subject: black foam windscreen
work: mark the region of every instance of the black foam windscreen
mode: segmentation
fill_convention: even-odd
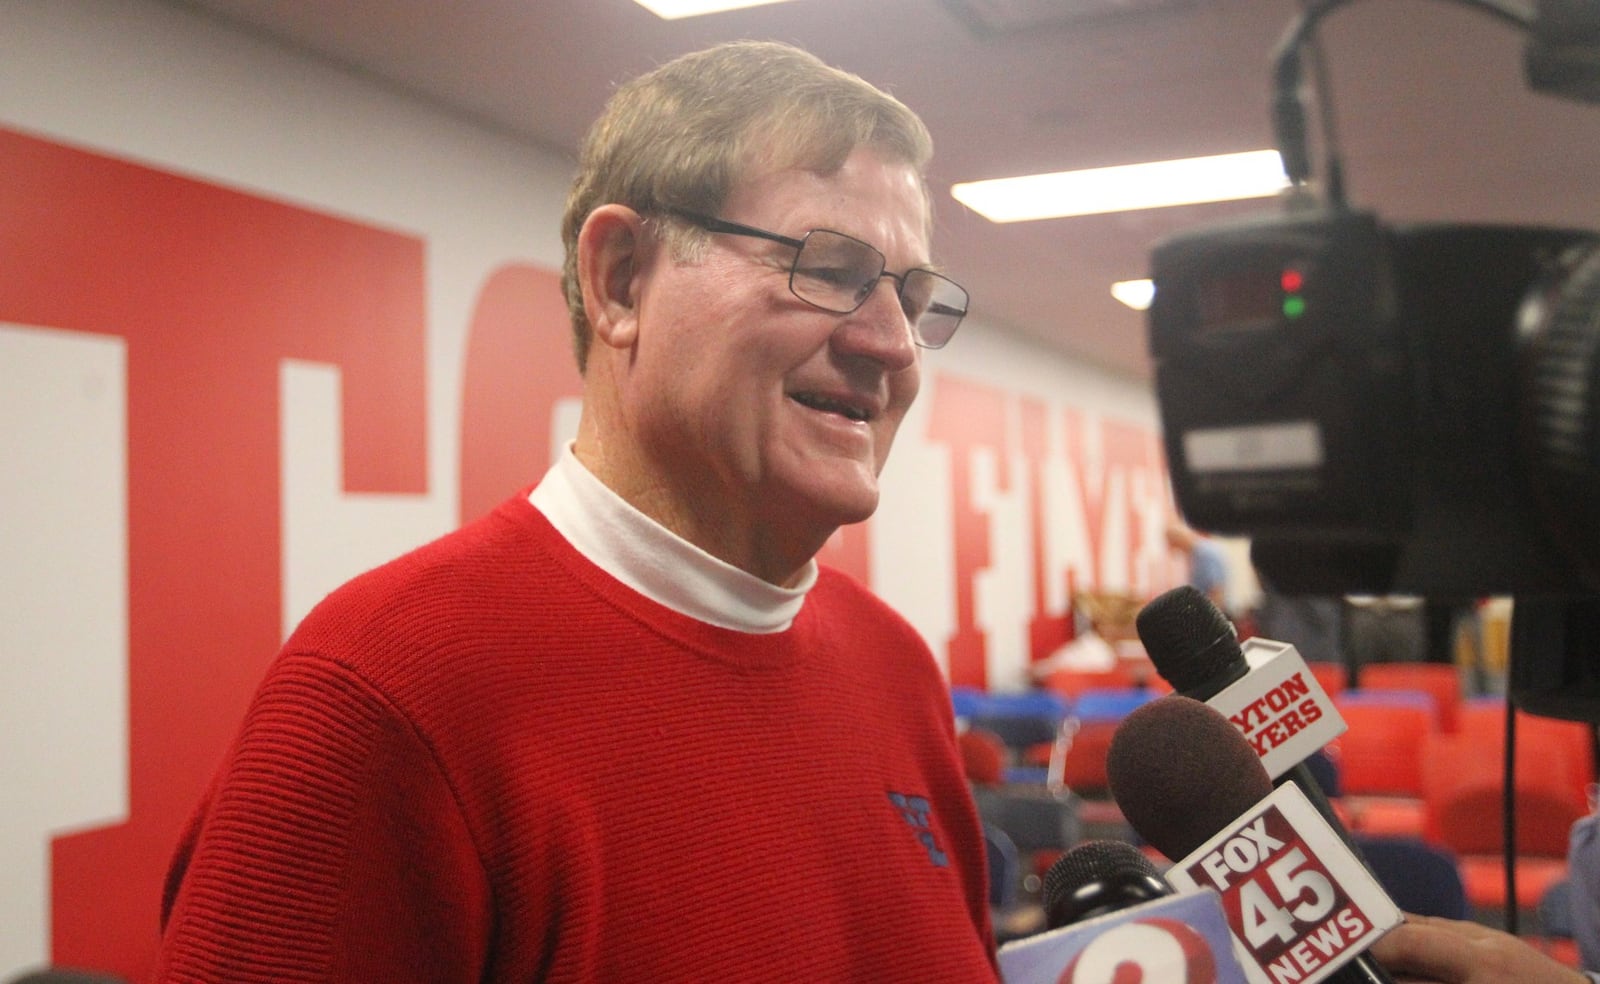
[[[1048,928],[1053,929],[1171,895],[1174,891],[1161,875],[1152,861],[1130,843],[1117,840],[1090,840],[1075,846],[1054,863],[1044,877],[1041,896]]]
[[[1210,696],[1226,684],[1241,677],[1248,669],[1233,625],[1209,598],[1193,586],[1184,585],[1163,593],[1146,604],[1135,617],[1136,628],[1148,655],[1159,674],[1179,692],[1193,696]]]
[[[1153,862],[1135,847],[1125,841],[1111,840],[1091,840],[1076,845],[1059,859],[1047,872],[1043,882],[1042,897],[1047,907],[1053,902],[1093,881],[1127,876],[1160,878],[1160,874]]]

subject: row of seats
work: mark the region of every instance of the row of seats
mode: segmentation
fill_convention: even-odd
[[[1044,687],[1015,693],[990,693],[970,686],[951,689],[956,717],[966,725],[983,729],[999,737],[1009,750],[1033,753],[1033,765],[1042,765],[1040,748],[1062,740],[1061,727],[1113,724],[1140,703],[1171,690],[1159,676],[1135,681],[1125,667],[1100,672],[1058,671]],[[1453,733],[1459,729],[1464,702],[1458,672],[1452,665],[1427,663],[1374,664],[1360,669],[1360,691],[1349,689],[1345,668],[1337,664],[1311,663],[1310,668],[1326,692],[1335,697],[1347,695],[1352,707],[1383,694],[1407,695],[1401,699],[1426,706],[1431,730]],[[1078,781],[1098,779],[1091,758],[1080,755],[1089,771]],[[1085,741],[1097,741],[1092,734]]]
[[[1454,668],[1438,664],[1388,664],[1363,668],[1359,690],[1343,686],[1342,674],[1326,673],[1324,681],[1349,728],[1328,750],[1337,778],[1336,803],[1356,835],[1381,841],[1415,841],[1454,857],[1472,906],[1485,910],[1501,909],[1509,902],[1502,853],[1503,739],[1506,706],[1500,697],[1462,698]],[[1023,717],[1030,702],[1041,712],[1036,732],[1003,725],[989,732],[1012,698],[986,696],[983,704],[968,704],[963,747],[976,785],[1038,780],[1039,757],[1048,748],[1050,761],[1042,774],[1055,785],[1092,798],[1104,792],[1104,755],[1117,722],[1133,707],[1160,694],[1148,689],[1089,689],[1068,700],[1059,693],[1036,692],[1009,706]],[[1593,736],[1588,726],[1519,714],[1516,765],[1516,906],[1531,909],[1564,876],[1567,839],[1571,824],[1588,811],[1587,791],[1596,774]],[[1426,680],[1426,689],[1399,685]]]
[[[1362,693],[1404,692],[1425,694],[1430,698],[1438,728],[1448,734],[1457,731],[1459,712],[1465,699],[1459,670],[1451,664],[1412,662],[1371,664],[1360,667],[1356,683]],[[1310,663],[1310,667],[1327,694],[1336,697],[1352,689],[1345,666],[1332,663]]]
[[[1471,904],[1482,909],[1504,909],[1509,903],[1504,865],[1505,703],[1500,697],[1474,698],[1459,703],[1455,731],[1446,731],[1423,695],[1381,694],[1347,690],[1334,700],[1349,729],[1329,747],[1338,771],[1338,805],[1352,831],[1371,836],[1416,837],[1456,853]],[[1514,768],[1514,815],[1516,851],[1516,906],[1530,910],[1564,874],[1568,838],[1573,823],[1589,811],[1588,790],[1596,775],[1592,730],[1584,724],[1536,717],[1517,711]]]
[[[1037,690],[1014,694],[988,694],[959,688],[952,694],[956,715],[966,736],[963,750],[968,760],[969,777],[980,784],[1003,782],[1042,784],[1053,789],[1067,788],[1084,795],[1102,794],[1106,788],[1104,761],[1115,726],[1133,710],[1166,691],[1141,688],[1088,688],[1070,700],[1053,691]]]

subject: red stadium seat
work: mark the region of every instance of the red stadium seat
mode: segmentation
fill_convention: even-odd
[[[1427,839],[1457,852],[1469,900],[1479,908],[1498,909],[1508,905],[1504,884],[1502,807],[1503,795],[1503,754],[1498,735],[1483,729],[1430,737],[1424,747],[1424,783]],[[1572,823],[1588,811],[1584,783],[1576,782],[1569,749],[1560,746],[1519,742],[1515,761],[1516,783],[1514,802],[1517,850],[1517,907],[1533,908],[1551,884],[1564,877],[1567,840]]]
[[[1451,664],[1439,663],[1405,662],[1369,664],[1360,668],[1359,686],[1363,690],[1412,690],[1426,692],[1434,698],[1440,730],[1450,734],[1457,730],[1460,706],[1463,698],[1459,670]]]
[[[1105,766],[1112,737],[1123,718],[1140,706],[1158,697],[1157,692],[1149,689],[1125,687],[1088,689],[1080,693],[1067,724],[1068,734],[1061,779],[1067,788],[1081,795],[1102,794],[1110,790]]]
[[[996,735],[981,729],[968,729],[957,736],[964,771],[969,782],[976,786],[999,786],[1003,781],[1008,749]]]
[[[1330,697],[1335,696],[1346,689],[1347,683],[1347,676],[1345,668],[1337,663],[1318,661],[1308,661],[1307,665],[1324,690]]]
[[[1349,730],[1333,742],[1328,751],[1338,765],[1342,802],[1354,831],[1374,836],[1421,837],[1425,827],[1424,792],[1422,764],[1423,744],[1436,729],[1432,699],[1426,695],[1400,691],[1381,693],[1347,690],[1333,699]]]
[[[1580,788],[1597,780],[1594,752],[1594,732],[1592,726],[1585,723],[1538,717],[1519,710],[1516,718],[1518,748],[1560,748],[1571,769],[1571,781]],[[1505,725],[1505,703],[1502,697],[1477,697],[1464,700],[1459,710],[1457,731],[1474,735],[1476,740],[1502,747]]]

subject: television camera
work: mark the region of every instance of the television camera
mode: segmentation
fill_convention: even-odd
[[[1280,213],[1185,232],[1160,242],[1153,251],[1149,341],[1168,460],[1179,510],[1197,529],[1250,537],[1253,564],[1276,589],[1292,594],[1403,593],[1447,601],[1513,595],[1513,654],[1513,684],[1524,707],[1536,713],[1600,721],[1600,231],[1443,223],[1394,224],[1344,203],[1337,158],[1330,149],[1325,194],[1313,193],[1300,77],[1302,56],[1320,20],[1348,0],[1320,0],[1306,5],[1274,53],[1272,120],[1290,184]],[[1531,12],[1487,0],[1459,0],[1528,32],[1525,66],[1530,87],[1553,95],[1600,103],[1600,5],[1590,0],[1544,0]]]

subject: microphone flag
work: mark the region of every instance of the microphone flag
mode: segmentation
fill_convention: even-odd
[[[1244,676],[1207,700],[1206,704],[1229,719],[1250,742],[1270,777],[1275,780],[1348,730],[1333,702],[1293,644],[1251,637],[1240,646],[1250,670]]]
[[[1402,921],[1402,914],[1386,892],[1295,784],[1284,784],[1164,873],[1167,879],[1179,892],[1201,888],[1216,890],[1251,984],[1316,984],[1359,955],[1378,938]]]
[[[1005,944],[997,952],[1003,984],[1113,984],[1128,980],[1183,984],[1247,984],[1248,980],[1238,961],[1219,892],[1202,888],[1136,905]]]

